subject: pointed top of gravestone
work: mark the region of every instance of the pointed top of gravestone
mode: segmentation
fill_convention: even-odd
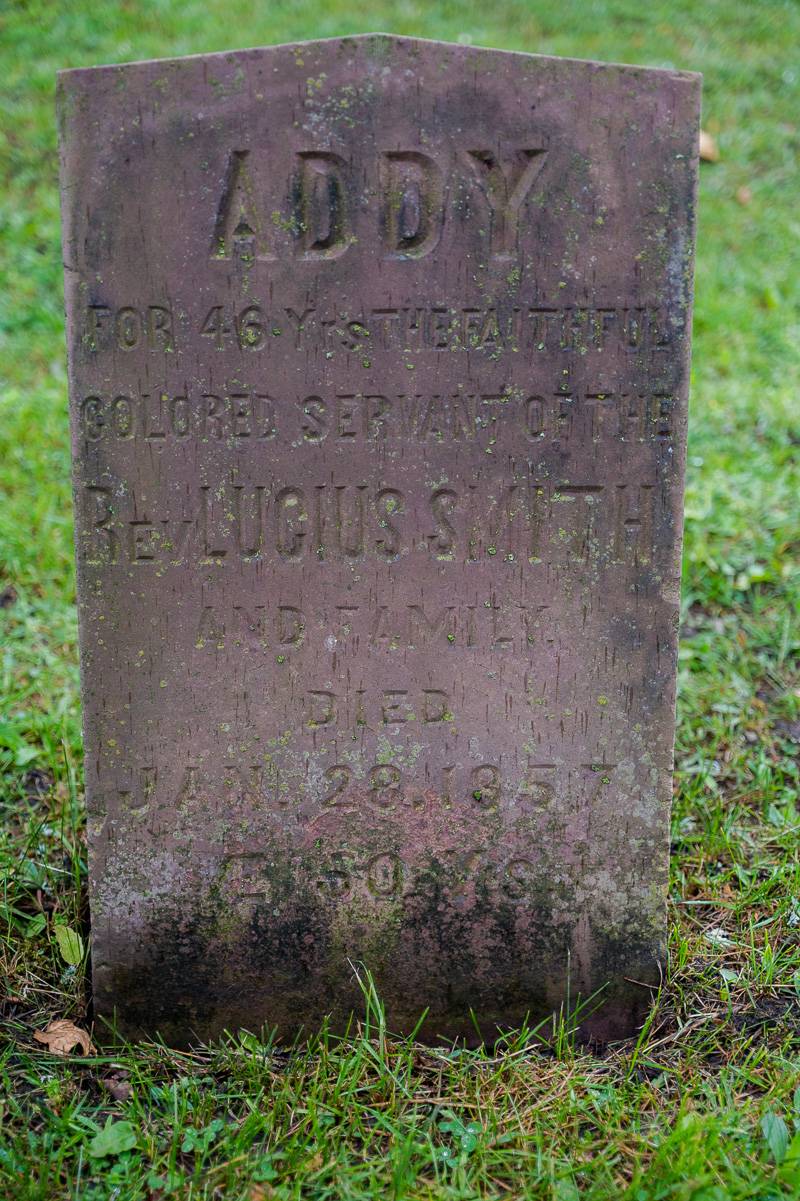
[[[158,64],[162,66],[177,64],[182,66],[200,59],[207,63],[230,62],[273,53],[305,51],[335,52],[337,48],[368,47],[372,42],[376,49],[394,45],[412,52],[415,48],[436,48],[445,54],[453,52],[460,56],[481,55],[492,55],[507,61],[557,61],[563,64],[574,64],[583,68],[629,72],[639,76],[643,73],[655,73],[681,79],[700,81],[703,77],[700,73],[676,69],[671,67],[656,67],[540,54],[525,50],[489,47],[397,34],[385,31],[376,31],[314,39],[177,57],[137,60],[128,62],[64,69],[58,72],[59,78],[85,72],[117,71]]]

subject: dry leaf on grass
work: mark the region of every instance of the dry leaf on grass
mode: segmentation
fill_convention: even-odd
[[[102,1078],[100,1082],[107,1090],[116,1101],[123,1102],[129,1100],[133,1094],[133,1090],[131,1085],[128,1080],[119,1076],[109,1076],[111,1077]]]
[[[61,1019],[50,1022],[44,1031],[35,1031],[33,1035],[35,1040],[45,1045],[51,1053],[64,1056],[69,1055],[76,1047],[80,1048],[83,1055],[88,1056],[96,1053],[96,1049],[93,1045],[88,1033],[67,1019]]]
[[[705,130],[700,130],[699,141],[699,153],[701,161],[712,162],[714,163],[719,161],[720,155],[717,143],[713,136]]]

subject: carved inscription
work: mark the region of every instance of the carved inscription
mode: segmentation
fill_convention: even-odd
[[[477,441],[488,447],[505,435],[531,440],[558,439],[560,443],[585,437],[624,441],[671,440],[674,399],[668,392],[616,392],[611,388],[568,392],[562,387],[542,394],[507,384],[489,393],[477,394],[459,390],[451,394],[354,392],[286,398],[271,396],[256,387],[245,389],[235,385],[220,391],[171,395],[165,391],[132,395],[90,395],[81,404],[81,431],[90,442],[102,440],[164,442],[168,441],[233,442],[234,447],[243,440],[320,443],[327,441],[377,442],[402,439],[435,443]]]
[[[393,564],[412,553],[432,556],[438,563],[514,562],[585,561],[593,554],[605,568],[651,561],[658,494],[652,483],[552,483],[543,478],[508,484],[495,480],[483,486],[439,487],[421,496],[408,494],[391,485],[375,489],[366,484],[320,483],[301,485],[271,480],[250,485],[222,482],[204,485],[184,500],[179,514],[163,514],[133,494],[120,501],[110,484],[86,484],[81,502],[80,552],[90,564],[132,564],[140,568],[173,565],[279,562],[290,564],[376,560]]]
[[[424,894],[442,873],[450,878],[450,893],[455,896],[464,895],[474,887],[493,894],[499,899],[515,902],[530,902],[545,886],[543,867],[531,859],[518,857],[499,863],[487,860],[480,847],[445,857],[439,868],[419,873],[394,850],[386,850],[372,855],[367,848],[347,847],[329,851],[323,869],[313,882],[322,899],[334,901],[360,895],[375,901],[408,898]],[[220,869],[218,885],[233,902],[274,904],[278,897],[264,856],[256,852],[226,857]]]
[[[567,767],[539,761],[527,753],[518,776],[510,774],[501,764],[488,762],[471,765],[431,762],[405,764],[382,761],[371,764],[340,762],[309,773],[308,799],[316,820],[335,809],[360,814],[459,809],[478,815],[495,811],[503,802],[512,800],[521,813],[557,809],[570,816],[599,807],[612,783],[617,764],[601,761]],[[117,789],[116,810],[147,822],[155,813],[178,814],[188,806],[198,807],[217,795],[229,806],[261,809],[265,806],[297,808],[301,800],[282,787],[280,770],[273,764],[258,762],[229,762],[211,769],[192,763],[178,771],[172,792],[161,791],[159,810],[154,809],[160,770],[154,765],[140,768],[127,787]],[[401,694],[386,692],[380,700],[385,709],[404,704],[406,698],[386,700]]]
[[[444,183],[453,166],[418,149],[384,151],[376,163],[354,162],[328,150],[296,150],[287,181],[277,179],[268,157],[250,150],[231,150],[214,224],[211,258],[270,261],[289,253],[307,260],[337,258],[346,252],[349,245],[370,235],[369,224],[354,195],[364,172],[375,172],[378,201],[372,207],[374,228],[385,256],[420,259],[435,250],[447,221],[448,191]],[[520,213],[545,162],[545,148],[521,148],[504,155],[495,149],[464,150],[463,160],[474,168],[481,218],[490,231],[489,254],[506,258],[515,254]],[[282,208],[282,197],[289,193],[290,205]]]
[[[126,305],[113,312],[107,305],[89,305],[82,314],[83,343],[89,352],[138,351],[175,351],[199,333],[217,353],[235,348],[268,356],[276,350],[276,338],[296,352],[354,353],[360,355],[383,350],[498,353],[506,350],[527,353],[535,360],[545,355],[568,352],[587,353],[617,350],[629,356],[644,351],[666,351],[685,330],[682,317],[676,322],[661,305],[642,303],[631,305],[565,305],[554,298],[550,303],[527,303],[516,292],[513,300],[500,307],[467,306],[458,301],[435,305],[419,300],[403,306],[382,306],[351,312],[321,310],[315,306],[272,306],[250,299],[238,306],[224,299],[191,316],[185,311],[179,319],[166,302],[139,308]]]
[[[632,1033],[649,983],[660,980],[674,707],[698,84],[684,75],[369,36],[61,75],[64,241],[96,1008],[126,1031],[184,1040],[238,1027],[314,1028],[324,1013],[341,1027],[359,1000],[348,962],[369,964],[395,1030],[410,1030],[425,1007],[424,1037],[486,1037],[595,994],[603,1003],[583,1029],[599,1041]]]

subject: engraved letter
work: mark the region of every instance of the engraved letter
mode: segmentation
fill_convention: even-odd
[[[423,606],[412,603],[409,607],[409,646],[423,646],[443,642],[448,631],[452,634],[455,627],[454,618],[455,606],[446,606],[438,612],[429,617],[425,612]]]
[[[306,526],[308,515],[304,502],[304,496],[301,489],[286,487],[279,492],[275,499],[275,507],[277,530],[277,551],[283,557],[290,560],[298,560],[302,557],[303,541],[307,532]]]
[[[375,500],[375,507],[378,518],[378,523],[383,531],[383,536],[376,540],[376,548],[379,555],[388,561],[392,561],[399,555],[401,548],[400,532],[398,528],[390,518],[393,514],[399,516],[404,512],[402,493],[392,488],[386,488],[379,491]]]
[[[276,256],[269,253],[265,241],[254,189],[247,165],[248,151],[233,151],[229,160],[215,224],[211,258],[228,259],[234,256],[246,262],[257,258],[263,260],[272,259]]]
[[[287,605],[278,605],[278,637],[282,645],[299,645],[302,641],[305,628],[305,620],[302,612],[298,607]]]
[[[447,694],[441,690],[425,689],[423,693],[423,723],[433,723],[447,720],[449,711],[449,703]]]
[[[391,256],[421,258],[433,250],[440,238],[443,218],[443,193],[441,172],[437,164],[427,155],[416,152],[385,152],[382,164],[383,211],[381,218],[385,242]]]
[[[615,557],[619,560],[631,555],[635,562],[647,562],[652,558],[653,548],[653,486],[645,484],[639,486],[623,484],[616,487],[616,505],[614,543]]]
[[[314,259],[339,257],[348,247],[350,239],[347,223],[345,179],[346,164],[338,155],[328,152],[303,152],[298,155],[300,161],[297,192],[300,239],[304,257]]]
[[[544,163],[545,150],[541,148],[519,150],[513,157],[501,163],[499,157],[489,150],[475,150],[469,152],[473,168],[484,192],[492,214],[491,227],[491,254],[497,256],[509,256],[515,253],[517,240],[520,211]]]
[[[323,690],[309,690],[306,695],[307,700],[306,719],[306,724],[310,726],[328,725],[334,723],[336,719],[336,694],[332,692]]]
[[[437,523],[436,533],[428,535],[429,547],[441,558],[452,558],[456,539],[456,530],[450,520],[457,503],[457,494],[452,489],[442,488],[434,492],[430,499],[430,506]]]
[[[114,512],[111,499],[112,495],[110,488],[98,485],[86,485],[86,493],[95,505],[96,517],[91,523],[92,533],[82,531],[82,536],[87,538],[86,561],[92,563],[104,562],[114,564],[117,560],[117,536],[112,526]],[[96,539],[94,546],[87,544],[90,538]]]

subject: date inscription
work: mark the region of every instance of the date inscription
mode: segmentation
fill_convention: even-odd
[[[395,757],[371,763],[355,758],[321,766],[310,752],[302,776],[278,766],[273,759],[223,763],[218,770],[191,763],[182,770],[177,788],[165,790],[157,766],[141,767],[125,787],[117,789],[118,807],[147,824],[187,812],[216,798],[234,810],[243,807],[265,820],[288,809],[302,810],[311,822],[324,822],[329,814],[432,813],[456,808],[477,817],[501,807],[506,814],[512,804],[517,815],[540,812],[556,805],[567,816],[587,811],[601,802],[613,782],[616,763],[601,760],[570,767],[524,755],[514,773],[497,762],[452,763],[421,759],[408,766]]]

